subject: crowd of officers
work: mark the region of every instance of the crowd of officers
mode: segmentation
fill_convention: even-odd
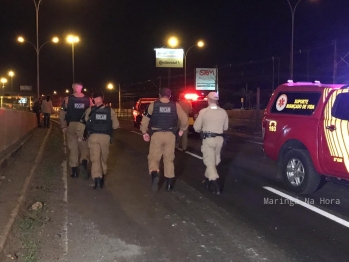
[[[110,107],[103,105],[103,92],[95,92],[92,96],[93,100],[82,93],[83,87],[81,83],[73,83],[73,94],[64,99],[60,112],[60,122],[63,133],[67,133],[67,143],[70,151],[69,158],[69,164],[72,178],[77,178],[79,174],[88,178],[88,162],[91,161],[91,175],[94,180],[94,188],[99,189],[103,187],[104,178],[107,172],[107,161],[110,143],[113,130],[119,128],[119,122],[115,113]],[[153,192],[158,191],[160,171],[160,162],[162,157],[164,166],[164,174],[166,181],[166,191],[173,191],[175,172],[174,168],[175,148],[181,146],[184,152],[187,148],[188,120],[192,109],[191,105],[181,94],[179,102],[171,101],[171,90],[165,87],[159,91],[159,99],[150,104],[143,116],[140,128],[144,141],[149,142],[148,169],[151,179],[151,185]],[[207,190],[211,190],[216,194],[221,194],[221,188],[216,167],[221,161],[220,155],[224,140],[223,131],[228,130],[228,116],[225,110],[221,109],[218,105],[218,93],[212,92],[207,95],[208,107],[201,110],[194,124],[195,131],[201,133],[202,143],[201,149],[203,156],[203,161],[206,166],[204,185]]]

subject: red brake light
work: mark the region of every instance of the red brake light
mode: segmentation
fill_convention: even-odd
[[[198,99],[199,96],[197,94],[193,93],[188,93],[184,95],[185,99],[190,100],[194,100],[194,101]]]

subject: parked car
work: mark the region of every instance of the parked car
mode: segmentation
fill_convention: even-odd
[[[133,108],[133,115],[134,127],[139,128],[140,128],[140,126],[143,114],[151,102],[153,102],[159,98],[140,98],[136,103],[134,107]]]
[[[263,147],[266,156],[278,162],[278,169],[281,174],[288,189],[296,193],[308,194],[317,190],[323,177],[334,178],[339,181],[349,180],[349,85],[341,84],[323,84],[317,81],[313,83],[303,82],[298,83],[290,81],[279,86],[274,92],[265,111],[262,126],[264,136]]]

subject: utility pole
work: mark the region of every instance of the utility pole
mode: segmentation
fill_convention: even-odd
[[[338,66],[337,59],[337,40],[334,40],[334,57],[333,72],[333,84],[337,83],[336,82],[336,78]]]
[[[261,128],[259,115],[260,103],[260,89],[258,86],[257,91],[257,95],[256,104],[257,102],[256,109],[256,118],[255,129],[258,130]]]
[[[272,57],[273,68],[272,77],[272,94],[274,92],[274,88],[275,88],[274,84],[275,76],[275,59],[276,58]]]
[[[119,87],[118,91],[119,95],[119,117],[121,114],[121,107],[122,109],[121,104],[121,91],[120,84],[119,82]]]
[[[159,76],[159,91],[161,88],[161,76]]]

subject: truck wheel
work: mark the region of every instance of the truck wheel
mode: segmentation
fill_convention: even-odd
[[[288,189],[293,192],[300,194],[308,194],[312,193],[317,190],[321,181],[321,176],[316,172],[309,154],[307,150],[303,149],[294,149],[290,151],[283,157],[281,166],[282,170],[282,174],[285,183]]]

